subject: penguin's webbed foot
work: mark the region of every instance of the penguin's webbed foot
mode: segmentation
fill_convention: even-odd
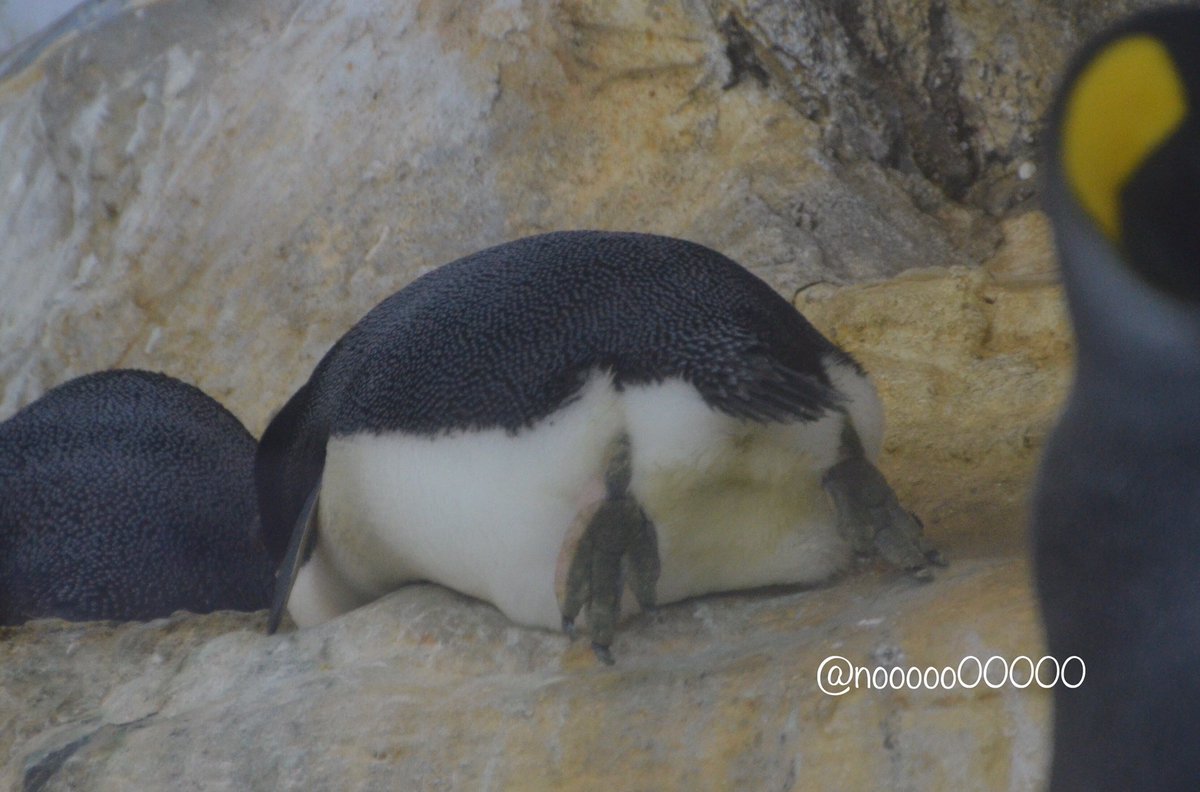
[[[654,526],[638,503],[628,492],[630,473],[628,439],[623,437],[615,443],[606,474],[607,496],[581,515],[578,520],[587,522],[572,549],[570,537],[562,552],[570,558],[563,579],[556,582],[564,632],[573,639],[575,635],[575,619],[586,604],[593,649],[598,659],[609,666],[615,662],[610,648],[620,614],[622,592],[626,583],[643,610],[653,609],[656,599],[656,586],[661,569]]]
[[[571,638],[575,636],[575,619],[586,604],[593,649],[600,660],[608,665],[614,662],[610,649],[620,612],[622,590],[627,582],[640,606],[645,609],[654,608],[656,585],[660,569],[656,538],[653,525],[633,497],[623,497],[600,502],[578,541],[568,569],[560,597],[563,629]]]
[[[934,579],[930,565],[946,566],[947,562],[939,551],[929,545],[923,534],[923,524],[917,516],[903,508],[894,492],[878,469],[864,457],[856,455],[843,460],[826,472],[823,484],[832,497],[837,511],[839,529],[860,555],[878,555],[888,562],[908,572],[917,580],[926,581]]]

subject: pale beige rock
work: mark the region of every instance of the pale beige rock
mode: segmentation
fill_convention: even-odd
[[[819,126],[825,149],[842,161],[868,160],[919,178],[910,187],[915,198],[927,193],[919,186],[924,179],[951,197],[998,214],[1023,204],[1036,192],[1036,145],[1046,101],[1068,56],[1088,36],[1130,11],[1154,3],[1077,0],[1058,2],[981,3],[970,0],[874,0],[852,3],[829,0],[801,3],[790,0],[735,0],[727,4],[711,3],[716,13],[731,12],[747,33],[754,53],[767,67],[792,105]]]
[[[422,271],[488,245],[538,231],[578,227],[637,229],[693,238],[744,262],[787,294],[820,278],[844,283],[920,267],[980,264],[991,256],[1005,231],[987,211],[1004,211],[1026,199],[1037,180],[1014,176],[1032,155],[1032,135],[1058,65],[1080,26],[1058,3],[1035,3],[1024,10],[926,2],[867,4],[857,18],[836,4],[686,2],[666,4],[564,0],[551,4],[484,0],[458,5],[338,0],[264,0],[215,6],[178,0],[104,0],[56,43],[9,59],[0,102],[0,405],[2,417],[68,377],[113,365],[163,369],[219,397],[256,432],[338,336],[375,303]]]
[[[813,289],[801,293],[796,305],[817,327],[857,357],[871,373],[887,407],[884,469],[902,497],[938,502],[938,491],[952,486],[959,497],[972,493],[963,506],[934,505],[933,522],[946,509],[966,508],[980,515],[978,523],[964,522],[974,541],[1023,554],[1025,538],[1021,530],[995,531],[988,528],[998,500],[1013,506],[1025,499],[1031,473],[1030,461],[1045,440],[1069,381],[1072,347],[1061,288],[1057,283],[1012,277],[1012,261],[1024,261],[1032,271],[1043,272],[1052,260],[1051,238],[1045,233],[1014,233],[986,269],[915,271],[886,282],[826,293]],[[1040,227],[1045,221],[1039,212],[1005,225],[1025,229]],[[991,265],[1004,266],[999,276]]]
[[[1061,62],[1082,35],[1138,3],[1038,2],[999,5],[958,2],[797,3],[781,0],[633,3],[565,0],[550,4],[479,0],[462,6],[349,0],[265,0],[216,6],[178,0],[103,0],[62,25],[63,37],[0,61],[0,331],[0,418],[71,376],[116,365],[161,369],[202,386],[258,431],[326,349],[369,307],[422,271],[491,244],[538,231],[575,227],[638,229],[692,238],[744,262],[786,294],[817,280],[861,280],[919,267],[981,264],[1013,228],[993,217],[1025,203],[1033,191],[1036,128]]]
[[[513,627],[491,608],[431,587],[413,587],[321,627],[290,635],[263,637],[261,616],[178,617],[145,625],[71,626],[51,621],[5,632],[0,649],[6,694],[3,785],[11,789],[47,777],[46,789],[169,789],[177,784],[206,789],[512,789],[817,788],[1032,789],[1042,772],[1046,692],[1012,688],[892,691],[860,688],[835,698],[819,692],[815,673],[825,657],[836,653],[862,666],[942,667],[969,656],[1037,654],[1023,567],[965,558],[933,584],[919,585],[871,570],[821,591],[715,597],[665,608],[659,617],[633,622],[617,641],[622,660],[613,670],[599,665],[582,642]]]

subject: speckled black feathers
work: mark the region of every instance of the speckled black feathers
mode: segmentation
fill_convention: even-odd
[[[618,387],[679,378],[691,383],[710,406],[732,416],[759,421],[811,420],[839,401],[820,362],[827,357],[855,365],[769,286],[730,259],[695,243],[645,234],[578,231],[530,237],[482,251],[430,272],[376,306],[329,351],[310,379],[273,421],[260,444],[257,472],[266,541],[276,559],[282,557],[298,509],[320,472],[328,435],[392,431],[431,436],[448,431],[499,427],[515,432],[551,414],[573,398],[591,371],[609,371]]]
[[[256,534],[258,521],[252,472],[255,442],[236,418],[200,390],[163,375],[134,371],[109,371],[78,378],[52,390],[0,425],[0,624],[13,624],[41,616],[71,619],[145,619],[168,615],[178,609],[205,612],[221,609],[253,610],[266,607],[272,586],[272,567]]]
[[[637,234],[566,232],[527,238],[483,251],[432,271],[382,302],[345,335],[313,375],[314,395],[334,434],[392,430],[431,435],[445,430],[500,427],[513,431],[530,425],[561,407],[579,388],[588,371],[611,370],[618,387],[679,377],[693,384],[710,405],[734,416],[758,420],[810,419],[836,401],[819,361],[836,349],[766,284],[732,261],[702,246],[670,238]]]

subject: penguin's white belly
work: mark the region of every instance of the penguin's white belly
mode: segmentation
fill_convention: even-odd
[[[603,497],[604,464],[611,442],[623,432],[629,434],[632,457],[631,490],[655,525],[662,564],[657,601],[665,603],[708,592],[825,579],[848,561],[851,548],[838,534],[832,506],[820,484],[821,475],[837,458],[844,415],[834,410],[813,423],[759,424],[731,418],[709,408],[692,386],[679,380],[615,390],[608,375],[590,378],[576,400],[532,428],[511,435],[502,430],[464,432],[428,439],[395,433],[338,437],[329,440],[319,507],[319,539],[311,561],[300,570],[288,609],[301,627],[317,623],[376,598],[408,582],[428,579],[491,602],[516,622],[556,629],[562,621],[554,589],[556,565],[567,534],[581,509]],[[834,376],[835,384],[850,397],[849,412],[871,456],[878,450],[882,427],[873,387],[860,375],[847,368]]]
[[[493,603],[515,621],[555,628],[562,622],[554,592],[555,565],[567,530],[582,506],[603,496],[602,473],[607,444],[622,431],[619,398],[608,376],[595,376],[585,385],[577,399],[531,429],[510,434],[501,429],[462,432],[430,439],[400,434],[363,434],[330,438],[319,504],[319,537],[313,559],[301,569],[288,609],[300,626],[322,621],[349,607],[323,605],[330,589],[350,588],[339,601],[359,600],[349,606],[366,603],[408,582],[430,580]]]
[[[762,424],[736,419],[711,411],[692,387],[682,382],[668,382],[658,386],[628,389],[624,394],[628,429],[633,447],[632,491],[656,527],[662,570],[657,589],[658,602],[665,603],[705,593],[787,583],[808,583],[825,579],[847,563],[851,546],[838,534],[832,503],[820,484],[823,473],[837,461],[844,415],[833,411],[812,422]]]

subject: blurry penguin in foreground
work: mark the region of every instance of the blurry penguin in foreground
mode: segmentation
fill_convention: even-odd
[[[423,276],[373,309],[334,346],[263,434],[256,467],[266,544],[282,565],[271,627],[286,606],[300,627],[322,622],[411,581],[431,580],[493,603],[517,623],[570,630],[585,605],[595,651],[606,663],[625,584],[643,608],[713,591],[822,580],[845,566],[854,550],[873,551],[923,577],[936,554],[924,546],[918,521],[904,510],[872,462],[880,450],[883,417],[876,392],[857,363],[819,334],[790,304],[749,272],[710,249],[676,239],[631,233],[563,232],[523,239],[466,257]]]
[[[0,425],[0,624],[18,624],[36,618],[140,620],[166,616],[175,611],[254,610],[267,607],[273,583],[272,565],[258,537],[257,510],[253,479],[254,439],[234,416],[198,389],[162,374],[117,369],[81,377],[56,387]]]
[[[1083,659],[1087,673],[1079,689],[1056,688],[1052,790],[1200,790],[1200,113],[1200,9],[1173,9],[1139,15],[1088,46],[1070,69],[1050,118],[1046,192],[1078,347],[1073,391],[1044,454],[1034,501],[1033,532],[1037,583],[1050,653],[1061,661],[1072,655]]]

